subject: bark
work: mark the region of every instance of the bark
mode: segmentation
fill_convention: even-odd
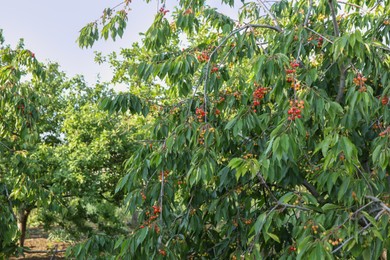
[[[341,103],[342,100],[344,95],[346,80],[346,75],[347,69],[346,69],[343,64],[342,67],[340,69],[340,79],[338,93],[336,98],[336,102]]]
[[[26,209],[22,208],[24,209],[20,209],[18,213],[18,229],[20,230],[21,234],[19,240],[19,244],[22,248],[24,245],[26,235],[26,231],[28,218],[31,211],[30,209]]]
[[[381,255],[380,260],[387,260],[387,249],[384,249]]]

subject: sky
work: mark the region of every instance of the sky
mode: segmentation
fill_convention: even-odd
[[[6,44],[16,46],[20,38],[24,39],[25,47],[35,53],[38,60],[45,61],[58,62],[62,70],[66,72],[69,77],[79,74],[83,75],[89,84],[95,83],[99,74],[102,81],[110,80],[112,73],[107,64],[99,65],[94,62],[95,51],[108,54],[114,51],[120,51],[121,47],[130,47],[133,42],[140,40],[139,32],[144,32],[149,28],[157,11],[157,0],[148,4],[140,0],[133,0],[131,4],[131,10],[128,17],[127,27],[123,37],[118,39],[114,42],[101,40],[94,44],[92,48],[82,49],[77,45],[76,40],[82,27],[100,17],[105,8],[114,6],[123,1],[119,0],[68,0],[64,1],[52,0],[20,0],[16,1],[6,0],[0,0],[1,5],[0,14],[0,29],[2,29]],[[225,7],[220,10],[225,13],[233,14],[232,10]],[[174,1],[168,1],[167,9],[173,8]],[[112,86],[119,90],[123,90],[124,86]],[[219,6],[219,1],[215,1],[215,7]]]

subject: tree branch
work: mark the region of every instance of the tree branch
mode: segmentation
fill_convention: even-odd
[[[333,1],[332,0],[328,0],[328,3],[331,10],[333,26],[334,26],[334,33],[337,38],[340,34],[339,29],[337,22],[336,12],[333,5]]]
[[[367,198],[375,202],[379,202],[383,209],[384,210],[385,210],[389,213],[390,213],[390,209],[384,202],[377,198],[376,197],[367,195],[368,196],[364,196]]]
[[[303,180],[302,185],[316,198],[318,198],[320,195],[314,186],[307,181],[308,180]]]
[[[276,18],[270,11],[266,5],[264,4],[262,0],[258,0],[258,2],[263,8],[266,12],[271,18],[273,21],[275,25],[278,30],[279,31],[281,32],[282,30]]]
[[[344,247],[350,240],[354,239],[354,236],[352,236],[350,237],[344,241],[341,245],[334,249],[331,253],[333,254],[335,253]],[[372,226],[372,223],[370,222],[359,231],[358,234],[360,234],[367,229]],[[385,212],[385,210],[381,210],[375,217],[375,218],[373,219],[378,220],[381,215]]]
[[[251,28],[265,28],[274,30],[278,32],[282,32],[282,29],[278,26],[274,26],[263,24],[247,24],[245,25]]]
[[[260,180],[264,186],[268,191],[273,199],[278,203],[279,203],[279,201],[272,192],[268,185],[267,184],[265,180],[261,174],[262,173],[258,172],[257,175]]]
[[[5,191],[7,200],[8,202],[9,208],[13,217],[16,222],[17,220],[17,218],[13,210],[13,206],[9,196],[9,192],[8,191],[7,186],[8,185],[4,184]]]
[[[321,37],[325,40],[332,44],[335,43],[323,35],[317,32],[306,26],[305,29],[306,29]]]
[[[362,7],[356,4],[351,3],[342,1],[336,1],[341,4],[348,5],[361,9],[362,9]]]
[[[340,103],[344,95],[345,86],[346,82],[346,75],[347,69],[343,64],[340,69],[340,77],[338,93],[336,98],[336,102],[339,103]]]

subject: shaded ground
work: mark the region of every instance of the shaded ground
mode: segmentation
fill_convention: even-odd
[[[23,259],[28,260],[32,259],[37,260],[60,259],[64,259],[65,252],[57,252],[53,258],[55,248],[60,251],[60,250],[64,250],[70,245],[64,242],[60,242],[49,240],[47,238],[47,234],[43,232],[41,228],[33,228],[28,230],[28,237],[25,241],[25,246],[31,249],[32,253],[25,253],[25,257],[21,256],[22,257],[15,257],[9,258],[13,260],[18,259]],[[33,252],[35,251],[48,251],[46,252]]]

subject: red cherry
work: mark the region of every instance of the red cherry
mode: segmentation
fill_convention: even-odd
[[[381,101],[382,105],[387,105],[389,101],[389,97],[386,96],[382,98]]]

